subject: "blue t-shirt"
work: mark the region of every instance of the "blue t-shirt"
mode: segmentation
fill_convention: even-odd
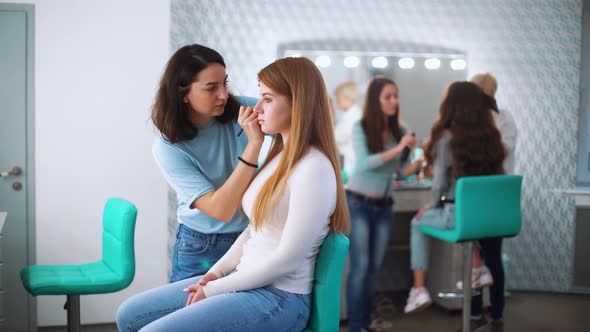
[[[232,233],[241,232],[248,225],[248,220],[244,213],[238,210],[229,223],[225,223],[209,216],[195,208],[190,208],[193,202],[205,194],[221,187],[234,170],[238,162],[238,158],[244,150],[248,142],[247,136],[243,133],[238,137],[241,127],[235,120],[223,124],[214,119],[208,125],[198,126],[199,132],[195,139],[172,144],[160,136],[155,139],[152,152],[166,180],[176,192],[178,204],[177,216],[179,222],[199,232],[208,234],[219,233]]]

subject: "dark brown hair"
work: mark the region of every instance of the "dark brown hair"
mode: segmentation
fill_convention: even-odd
[[[496,127],[492,116],[490,100],[476,84],[469,82],[455,82],[448,87],[446,96],[441,103],[439,111],[439,117],[432,127],[430,134],[430,139],[426,145],[425,156],[428,163],[432,163],[436,158],[435,152],[437,143],[447,129],[452,135],[450,143],[452,158],[452,173],[454,178],[465,176],[472,176],[498,174],[504,174],[502,165],[506,155],[501,139],[500,133]]]
[[[489,108],[494,112],[499,113],[499,111],[495,97],[490,96],[484,93],[484,99],[485,99],[487,103]]]
[[[387,117],[387,123],[384,119],[384,114],[381,110],[380,101],[380,94],[386,85],[393,85],[398,89],[397,85],[393,80],[386,78],[374,78],[369,85],[365,97],[365,101],[361,123],[367,139],[368,150],[372,153],[377,153],[384,150],[383,131],[387,128],[397,142],[400,142],[403,135],[399,119],[399,104],[395,115]]]
[[[219,53],[212,49],[196,44],[185,46],[177,50],[168,62],[160,82],[151,114],[151,118],[155,126],[169,142],[175,143],[193,139],[198,135],[198,128],[191,123],[189,116],[191,110],[188,103],[182,101],[189,91],[191,83],[195,81],[199,73],[211,64],[217,63],[225,67],[224,59]],[[217,117],[216,120],[225,123],[237,117],[240,105],[238,101],[233,95],[229,94],[223,114]]]

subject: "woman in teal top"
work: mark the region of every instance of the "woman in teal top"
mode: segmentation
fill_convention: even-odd
[[[239,101],[232,95],[228,93],[225,63],[220,54],[209,48],[196,44],[182,47],[171,57],[164,72],[152,111],[152,120],[159,133],[153,145],[153,155],[169,185],[176,191],[178,204],[177,215],[179,223],[174,250],[170,282],[204,274],[224,255],[248,223],[247,217],[238,211],[242,196],[255,173],[258,158],[264,137],[257,120],[257,116],[250,107],[241,107]]]
[[[400,122],[398,88],[394,81],[386,78],[374,78],[367,89],[362,119],[353,126],[353,146],[355,154],[355,167],[349,175],[347,186],[347,198],[351,219],[350,246],[350,272],[347,282],[347,309],[350,332],[355,332],[369,328],[375,280],[375,276],[379,269],[389,238],[390,227],[393,222],[392,206],[393,202],[390,191],[394,173],[404,173],[404,176],[416,171],[419,163],[407,164],[409,149],[415,145],[414,133],[405,128]],[[407,148],[408,152],[403,152]]]

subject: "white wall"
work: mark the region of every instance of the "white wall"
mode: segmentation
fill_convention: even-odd
[[[81,318],[83,324],[114,321],[116,309],[123,300],[140,291],[166,282],[166,185],[150,154],[153,132],[149,120],[149,111],[161,72],[169,55],[169,1],[62,0],[10,1],[35,4],[35,98],[36,228],[36,252],[38,264],[76,264],[101,259],[101,214],[106,198],[114,196],[126,198],[136,204],[138,213],[135,236],[136,262],[136,276],[130,287],[116,294],[81,296]],[[38,297],[38,326],[65,325],[64,296]]]

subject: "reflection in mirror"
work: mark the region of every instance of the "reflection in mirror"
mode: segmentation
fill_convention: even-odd
[[[457,50],[440,47],[393,41],[361,40],[341,40],[317,40],[292,42],[279,45],[279,57],[290,56],[305,56],[315,62],[324,76],[329,93],[334,100],[334,89],[340,84],[347,81],[355,81],[358,87],[359,95],[356,103],[362,108],[364,101],[364,93],[371,78],[380,75],[393,79],[399,87],[400,101],[400,112],[403,122],[416,132],[419,142],[427,137],[431,126],[437,116],[439,105],[446,87],[452,82],[466,79],[467,63],[465,53]],[[343,113],[335,106],[337,121]]]

